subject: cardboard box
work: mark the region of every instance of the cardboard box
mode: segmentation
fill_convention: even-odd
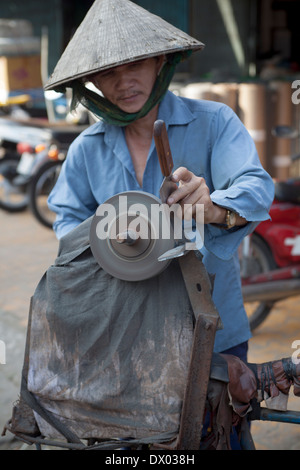
[[[26,55],[22,56],[0,56],[0,92],[9,91],[23,90],[42,87],[40,64],[40,55]]]

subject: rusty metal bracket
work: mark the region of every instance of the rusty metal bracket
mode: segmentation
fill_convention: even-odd
[[[156,445],[153,447],[168,450],[199,450],[202,434],[206,400],[216,331],[223,327],[219,314],[212,299],[212,281],[202,261],[202,255],[198,252],[192,250],[186,252],[184,255],[178,258],[187,291],[195,317],[195,326],[187,379],[182,408],[179,431],[176,441],[169,444]]]
[[[206,399],[216,331],[221,325],[219,314],[212,300],[212,287],[211,280],[202,261],[200,254],[190,250],[185,256],[178,258],[187,290],[194,313],[195,317],[195,327],[186,388],[183,402],[179,432],[177,443],[177,449],[184,450],[199,450],[202,433]]]

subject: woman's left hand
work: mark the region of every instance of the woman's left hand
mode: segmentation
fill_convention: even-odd
[[[201,204],[203,206],[204,216],[204,223],[225,223],[226,209],[218,206],[213,203],[210,196],[210,192],[205,180],[203,177],[199,177],[194,174],[185,167],[180,167],[172,174],[172,179],[175,183],[179,183],[177,188],[169,197],[167,203],[170,205],[179,203],[183,212],[184,219],[189,220],[193,217],[195,218],[198,211],[202,210]]]

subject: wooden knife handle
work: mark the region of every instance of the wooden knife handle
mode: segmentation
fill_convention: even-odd
[[[170,147],[169,142],[168,136],[165,123],[161,120],[157,120],[154,124],[154,139],[159,160],[162,173],[165,177],[170,176],[174,165]]]

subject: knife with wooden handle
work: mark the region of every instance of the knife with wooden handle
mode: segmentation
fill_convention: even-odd
[[[162,184],[160,188],[160,197],[162,204],[166,203],[169,196],[177,188],[177,184],[172,181],[173,160],[171,151],[167,132],[165,122],[161,120],[157,120],[154,124],[154,139],[159,160],[161,171],[164,177]]]

